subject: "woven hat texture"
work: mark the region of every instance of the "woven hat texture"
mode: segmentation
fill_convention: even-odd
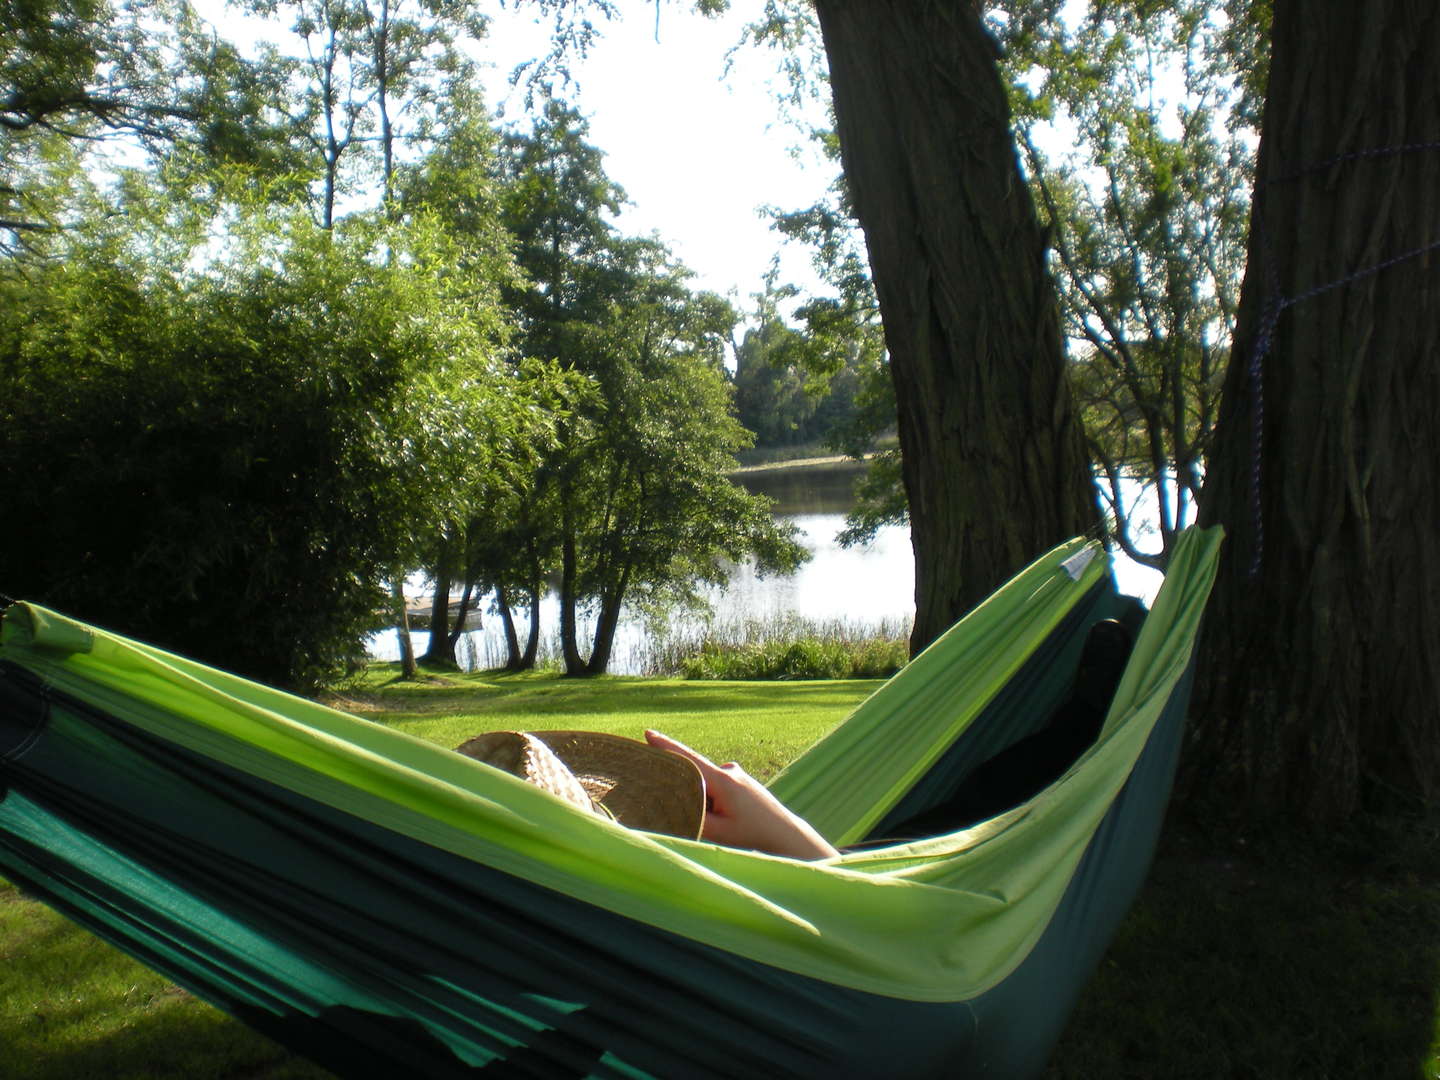
[[[495,731],[471,737],[455,749],[461,753],[516,775],[578,806],[606,815],[628,827],[690,838],[698,838],[704,818],[705,796],[703,777],[690,760],[630,738],[588,731]]]

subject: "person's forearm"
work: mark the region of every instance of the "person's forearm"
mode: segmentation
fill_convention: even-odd
[[[836,856],[840,853],[806,821],[788,809],[765,787],[735,763],[716,765],[707,757],[672,739],[653,731],[646,731],[646,739],[653,745],[687,758],[695,763],[705,781],[707,796],[707,810],[701,838],[728,846],[750,849],[802,860],[817,860]]]

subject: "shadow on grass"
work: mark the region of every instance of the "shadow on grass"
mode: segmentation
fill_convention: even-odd
[[[211,1016],[197,1016],[195,1010],[208,1007],[195,1002],[194,1006],[141,1014],[119,1031],[94,1036],[87,1041],[71,1042],[61,1049],[48,1048],[43,1058],[28,1060],[2,1075],[17,1080],[224,1080],[230,1078],[257,1080],[334,1080],[333,1075],[215,1010]]]
[[[1076,1010],[1047,1072],[1049,1080],[1080,1078],[1354,1078],[1433,1078],[1436,1074],[1437,989],[1440,985],[1440,865],[1435,823],[1386,821],[1357,824],[1344,836],[1320,841],[1206,837],[1196,829],[1169,828],[1149,883]]]
[[[1436,1076],[1437,989],[1440,983],[1440,831],[1433,822],[1391,819],[1364,823],[1327,842],[1232,836],[1218,838],[1187,827],[1169,827],[1150,882],[1085,993],[1046,1073],[1048,1080],[1166,1077],[1170,1080],[1226,1078],[1419,1078]],[[163,980],[9,888],[0,887],[4,964],[11,986],[0,1020],[0,1074],[10,1080],[64,1080],[192,1077],[323,1078],[328,1074],[183,993],[159,985]]]
[[[229,1077],[321,1080],[331,1075],[247,1028],[5,883],[0,881],[0,918],[3,922],[3,962],[0,971],[0,1075],[7,1080],[156,1080]]]

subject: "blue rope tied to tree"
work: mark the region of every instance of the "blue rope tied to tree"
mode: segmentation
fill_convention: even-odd
[[[1281,293],[1275,263],[1263,225],[1263,216],[1256,215],[1268,295],[1250,355],[1247,374],[1251,390],[1251,423],[1252,459],[1249,480],[1249,504],[1254,541],[1252,558],[1247,575],[1252,581],[1259,577],[1264,549],[1264,528],[1261,493],[1263,452],[1265,428],[1264,388],[1264,360],[1272,344],[1281,314],[1289,308],[1389,269],[1401,263],[1440,249],[1440,239],[1351,272],[1339,279],[1307,289],[1293,297],[1286,297]],[[1256,194],[1262,194],[1272,186],[1294,181],[1350,163],[1407,154],[1440,150],[1440,140],[1379,148],[1369,148],[1344,153],[1261,185]]]

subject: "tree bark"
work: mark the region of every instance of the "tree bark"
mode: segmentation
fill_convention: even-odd
[[[1440,241],[1440,84],[1433,67],[1440,52],[1440,7],[1411,0],[1366,0],[1337,5],[1275,0],[1270,79],[1260,145],[1249,254],[1234,352],[1202,504],[1202,520],[1224,523],[1229,537],[1202,646],[1192,741],[1182,776],[1182,791],[1251,816],[1280,812],[1322,825],[1368,805],[1433,803],[1440,755],[1440,564],[1432,557],[1440,516],[1430,458],[1440,437],[1440,288],[1433,245]]]
[[[432,573],[434,580],[434,591],[431,608],[429,644],[422,658],[427,663],[446,666],[457,666],[454,643],[449,632],[450,593],[456,562],[456,542],[448,533],[440,539],[440,549]]]
[[[1018,160],[994,46],[973,5],[946,0],[815,0],[829,63],[844,170],[857,218],[864,229],[889,352],[916,564],[916,614],[912,652],[930,641],[1018,569],[1055,543],[1097,527],[1098,515],[1080,423],[1070,399],[1054,288],[1046,269],[1046,246]]]
[[[537,663],[540,632],[541,604],[544,591],[542,583],[538,580],[529,591],[529,611],[530,621],[526,647],[520,663],[520,670],[532,670]]]
[[[507,657],[505,669],[510,671],[522,670],[522,658],[512,610],[507,590],[503,585],[496,588],[496,606],[499,614],[506,643]]]
[[[620,572],[618,580],[602,599],[597,619],[590,658],[587,667],[588,674],[599,675],[606,672],[613,653],[614,641],[632,569],[627,563]]]
[[[579,600],[577,587],[578,567],[578,555],[569,516],[567,511],[562,548],[561,583],[559,601],[561,648],[564,667],[566,676],[583,676],[588,674],[587,665],[579,650],[577,608]]]
[[[402,671],[401,676],[405,679],[414,679],[419,675],[411,639],[408,615],[403,588],[403,574],[397,570],[391,585],[392,612],[394,616]]]
[[[475,600],[474,596],[475,590],[473,580],[467,580],[464,587],[458,606],[455,620],[448,633],[448,646],[452,659],[455,654],[455,650],[461,637],[465,631],[470,611]]]

